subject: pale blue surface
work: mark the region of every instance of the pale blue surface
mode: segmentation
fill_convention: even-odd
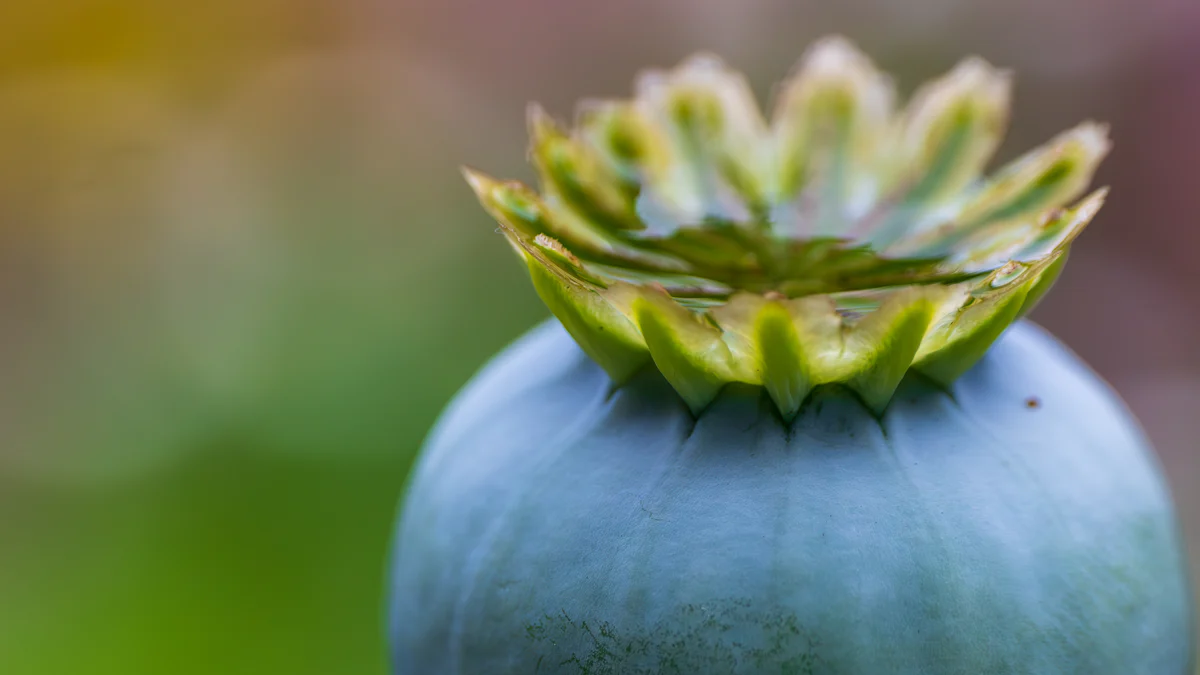
[[[614,392],[605,374],[585,357],[556,323],[541,326],[497,358],[458,396],[433,433],[412,478],[396,543],[390,616],[396,675],[827,673],[841,675],[1029,673],[1099,675],[1183,675],[1192,657],[1190,601],[1181,544],[1166,489],[1139,429],[1108,387],[1040,328],[1015,325],[948,396],[917,377],[906,380],[881,422],[854,399],[834,391],[818,394],[789,430],[757,389],[729,389],[696,421],[655,371]]]

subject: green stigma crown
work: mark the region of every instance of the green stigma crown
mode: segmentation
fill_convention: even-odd
[[[844,39],[829,37],[812,47],[793,76],[781,86],[769,122],[764,120],[743,77],[710,55],[694,56],[672,71],[648,71],[639,78],[633,100],[587,102],[581,106],[574,131],[564,131],[535,106],[530,110],[531,154],[540,175],[541,191],[467,170],[467,179],[527,266],[538,294],[584,351],[621,384],[651,360],[695,412],[702,411],[728,382],[763,385],[786,418],[793,417],[814,387],[837,382],[854,390],[869,407],[881,412],[909,368],[947,386],[978,360],[1006,327],[1030,309],[1061,271],[1069,245],[1102,205],[1104,189],[1064,208],[1083,193],[1109,144],[1104,126],[1085,122],[984,178],[982,172],[1004,134],[1010,95],[1009,76],[978,59],[969,59],[919,90],[904,109],[896,111],[893,82]]]

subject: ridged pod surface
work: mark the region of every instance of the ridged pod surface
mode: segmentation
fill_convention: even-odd
[[[557,325],[543,326],[498,357],[452,404],[436,428],[413,476],[395,548],[390,616],[395,675],[964,675],[1188,675],[1193,646],[1186,567],[1169,497],[1141,433],[1119,401],[1084,365],[1040,329],[1021,323],[1009,330],[981,361],[946,392],[917,376],[907,377],[881,419],[847,393],[826,389],[789,424],[757,389],[730,387],[696,419],[657,372],[648,368],[618,389]]]
[[[1186,675],[1194,659],[1190,594],[1172,503],[1141,432],[1113,392],[1053,338],[1020,320],[1055,281],[1071,244],[1102,205],[1104,190],[1083,195],[1108,145],[1104,127],[1087,122],[988,175],[983,170],[1004,134],[1009,76],[974,58],[920,90],[898,111],[891,81],[843,39],[818,42],[779,91],[769,120],[760,114],[744,80],[712,56],[696,56],[674,70],[644,73],[632,101],[587,102],[570,132],[535,107],[529,117],[540,190],[467,170],[467,179],[521,260],[555,319],[501,354],[454,401],[427,442],[405,497],[392,567],[391,634],[395,675],[948,675],[973,674]]]

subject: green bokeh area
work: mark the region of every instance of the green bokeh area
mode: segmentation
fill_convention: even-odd
[[[6,552],[1,590],[5,606],[0,618],[0,659],[10,673],[102,672],[204,674],[383,672],[378,620],[368,609],[378,605],[382,592],[382,555],[398,478],[404,471],[403,459],[373,466],[349,466],[266,455],[233,438],[206,448],[149,481],[114,492],[31,492],[6,484],[3,503],[35,511],[3,526],[5,541],[22,540],[21,548]]]
[[[175,171],[190,135],[154,149],[153,164],[119,167],[84,216],[94,222],[55,222],[55,206],[40,198],[23,204],[53,232],[12,231],[9,242],[39,242],[31,280],[37,311],[21,318],[14,303],[1,324],[12,341],[1,362],[8,377],[0,447],[0,674],[87,673],[106,675],[368,674],[385,672],[386,563],[395,513],[409,467],[441,408],[482,363],[546,314],[492,222],[476,207],[451,158],[439,158],[425,183],[403,171],[367,167],[374,154],[348,151],[354,124],[338,113],[328,127],[310,121],[273,140],[286,150],[241,147],[242,131],[230,125],[220,129],[240,151],[215,168],[245,174],[241,206],[225,187],[180,209],[144,210],[156,171]],[[182,246],[163,235],[182,229]],[[129,181],[124,195],[111,183]],[[104,228],[101,238],[81,226]]]
[[[402,338],[376,353],[378,370],[365,371],[347,363],[340,406],[313,381],[296,383],[265,401],[278,406],[240,424],[193,431],[187,444],[136,449],[135,454],[171,453],[135,474],[114,477],[60,476],[47,469],[0,476],[0,541],[5,543],[0,572],[0,673],[169,673],[183,675],[286,673],[384,673],[383,625],[386,557],[396,506],[410,462],[441,404],[488,354],[540,314],[536,306],[519,308],[472,337],[479,342],[447,363],[438,355],[410,364]],[[118,447],[88,448],[80,438],[82,449],[109,452],[111,462],[123,461]],[[109,430],[127,443],[137,443],[136,434],[121,434]]]

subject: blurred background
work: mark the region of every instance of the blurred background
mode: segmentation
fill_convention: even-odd
[[[831,31],[847,34],[897,75],[903,92],[973,52],[1018,72],[1013,128],[1002,159],[1088,117],[1111,121],[1116,145],[1097,182],[1116,186],[1108,206],[1074,249],[1072,265],[1036,316],[1090,362],[1123,394],[1154,439],[1178,499],[1195,566],[1200,563],[1200,266],[1200,4],[1192,0],[938,0],[829,2],[634,0],[582,3],[547,0],[213,0],[198,4],[157,0],[0,2],[0,673],[382,675],[382,596],[390,525],[410,462],[440,407],[485,359],[545,314],[511,253],[460,179],[456,166],[467,162],[500,176],[531,177],[524,159],[526,101],[537,100],[564,119],[578,97],[625,95],[639,67],[672,65],[696,49],[712,49],[746,72],[764,99],[812,40]]]

